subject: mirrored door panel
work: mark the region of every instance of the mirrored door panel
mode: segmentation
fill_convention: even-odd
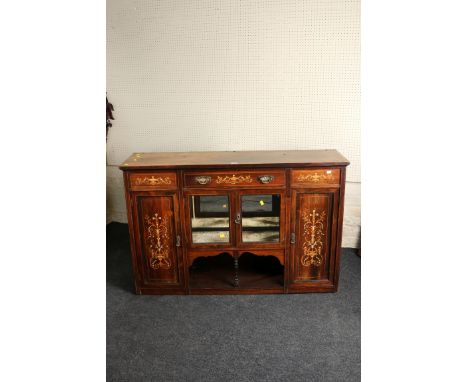
[[[230,203],[228,195],[191,195],[189,200],[190,202],[190,209],[192,240],[193,244],[221,244],[230,242]]]
[[[271,243],[278,243],[280,240],[280,222],[281,202],[279,194],[260,195],[254,194],[245,194],[240,196],[242,216],[242,242]]]

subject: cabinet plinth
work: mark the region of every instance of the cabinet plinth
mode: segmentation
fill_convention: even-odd
[[[124,176],[135,288],[137,294],[235,294],[333,292],[338,288],[346,167],[350,163],[335,150],[315,150],[309,151],[206,152],[188,153],[135,153],[120,166]]]

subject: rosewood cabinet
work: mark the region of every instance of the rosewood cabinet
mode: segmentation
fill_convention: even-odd
[[[135,288],[137,294],[295,293],[336,291],[338,287],[346,166],[350,163],[334,149],[308,151],[202,152],[182,153],[135,153],[120,166],[124,176]]]

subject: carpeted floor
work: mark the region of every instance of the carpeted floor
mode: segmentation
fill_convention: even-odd
[[[110,223],[107,229],[107,381],[185,381],[248,382],[271,381],[360,381],[360,259],[354,250],[344,249],[342,255],[341,276],[339,292],[334,294],[207,296],[138,296],[133,294],[128,229],[126,224]]]

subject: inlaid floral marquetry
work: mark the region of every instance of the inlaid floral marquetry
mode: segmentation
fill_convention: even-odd
[[[216,180],[217,185],[218,184],[230,184],[235,185],[233,184],[248,183],[252,183],[253,181],[252,177],[249,175],[243,175],[237,176],[233,174],[232,176],[218,176]]]
[[[145,240],[149,254],[149,262],[152,269],[171,269],[171,261],[169,257],[169,241],[168,216],[160,216],[157,212],[153,216],[145,215]]]
[[[309,210],[303,211],[302,216],[303,230],[304,228],[303,254],[300,259],[303,266],[320,266],[323,262],[324,257],[322,252],[323,248],[323,242],[325,235],[324,231],[325,229],[325,223],[326,215],[325,211],[319,212],[315,209],[311,211]]]
[[[327,185],[339,185],[340,181],[340,169],[323,169],[305,170],[293,169],[292,172],[292,184],[302,187],[314,186]]]
[[[286,184],[286,171],[282,169],[273,169],[261,170],[246,171],[209,171],[201,173],[202,172],[184,172],[183,177],[185,187],[201,187],[213,189],[220,188],[252,188],[261,186],[264,187],[275,187],[284,188]]]
[[[152,176],[150,177],[139,177],[135,178],[134,183],[134,184],[138,186],[143,185],[153,185],[151,186],[158,185],[168,185],[172,184],[172,181],[170,177],[158,177]]]
[[[138,173],[130,173],[130,184],[133,189],[138,190],[167,189],[177,189],[177,176],[175,172],[140,172]]]
[[[325,180],[331,176],[331,172],[329,175],[313,173],[314,174],[301,174],[298,178],[299,181],[302,182],[317,182]]]

